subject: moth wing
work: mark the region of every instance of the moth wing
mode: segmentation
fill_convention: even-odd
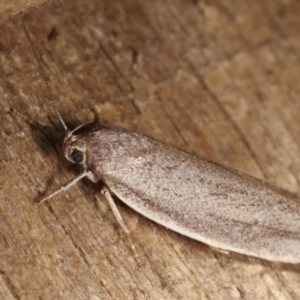
[[[217,248],[272,260],[296,263],[300,261],[300,208],[299,199],[294,195],[255,178],[221,166],[209,161],[194,156],[141,135],[136,138],[143,146],[139,144],[136,153],[142,153],[116,161],[108,159],[103,176],[104,181],[114,194],[129,206],[146,217],[172,230]]]

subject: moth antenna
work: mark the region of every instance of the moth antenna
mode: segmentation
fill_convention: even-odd
[[[45,83],[50,99],[51,102],[60,121],[64,128],[65,132],[69,132],[69,130],[64,121],[60,113],[59,112],[53,96],[53,94],[46,76],[44,70],[43,70],[40,57],[39,57],[37,49],[30,36],[28,31],[22,18],[20,18],[21,23],[23,27],[26,37],[33,51],[35,58],[37,62],[40,73]]]
[[[90,122],[86,122],[78,126],[74,129],[70,131],[70,135],[71,135],[78,130],[87,125],[90,124],[94,123],[94,121],[88,121]]]

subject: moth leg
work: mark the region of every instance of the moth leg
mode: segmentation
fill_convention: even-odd
[[[125,224],[123,219],[118,209],[115,204],[111,193],[107,187],[103,187],[101,191],[102,194],[104,195],[108,202],[114,214],[114,215],[118,222],[121,227],[125,233],[129,235],[130,232],[128,228]]]
[[[112,193],[110,191],[107,187],[103,187],[101,190],[101,192],[105,197],[109,203],[110,206],[119,224],[123,230],[127,235],[130,246],[138,265],[139,267],[141,264],[141,262],[137,253],[135,249],[135,247],[131,239],[130,232],[130,231],[127,226],[126,226],[120,213],[116,206],[112,197]]]
[[[84,171],[84,172],[75,177],[68,181],[64,184],[62,185],[60,189],[57,190],[48,196],[47,196],[39,201],[38,203],[41,203],[49,199],[50,199],[59,193],[63,191],[65,191],[69,189],[69,188],[75,184],[81,179],[86,176],[87,176],[88,172],[86,171]]]

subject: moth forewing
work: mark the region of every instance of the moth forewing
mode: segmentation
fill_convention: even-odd
[[[91,162],[92,172],[97,177],[101,177],[110,190],[126,204],[146,217],[177,232],[215,247],[270,260],[294,263],[300,262],[300,205],[299,198],[293,194],[280,189],[255,178],[227,168],[207,160],[196,157],[150,138],[144,135],[112,127],[99,127],[86,134],[88,144],[93,150]]]

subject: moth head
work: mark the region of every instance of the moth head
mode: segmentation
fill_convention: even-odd
[[[85,141],[82,135],[75,135],[71,134],[67,135],[64,141],[63,146],[63,151],[66,158],[71,162],[75,164],[85,165],[86,161],[86,154],[87,146]]]
[[[88,122],[83,124],[82,124],[77,127],[71,131],[67,129],[65,135],[65,137],[63,143],[63,151],[65,156],[69,161],[73,163],[82,165],[86,166],[86,160],[87,144],[85,138],[84,140],[84,135],[80,134],[76,135],[73,133],[81,129],[87,125],[89,125],[93,123],[94,122]]]

